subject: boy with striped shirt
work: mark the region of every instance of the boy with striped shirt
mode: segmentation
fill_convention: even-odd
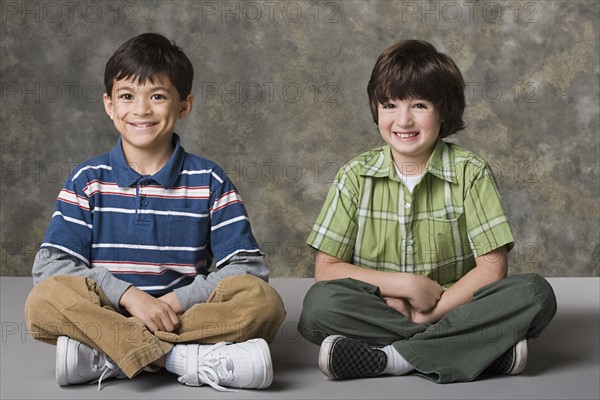
[[[556,312],[555,296],[548,282],[536,273],[507,276],[507,252],[515,245],[490,167],[483,159],[456,145],[440,140],[464,128],[462,117],[465,105],[464,80],[454,61],[426,42],[408,39],[386,49],[376,62],[367,89],[373,118],[386,145],[358,156],[340,169],[307,241],[317,252],[315,264],[315,283],[306,295],[298,329],[307,340],[320,345],[319,367],[331,380],[407,374],[414,371],[439,383],[473,380],[486,369],[509,374],[519,374],[526,365],[527,353],[526,339],[540,334]]]
[[[278,293],[267,283],[269,272],[262,253],[253,235],[245,208],[235,186],[215,162],[185,152],[174,129],[176,121],[191,113],[193,66],[181,49],[161,35],[149,33],[134,37],[118,48],[106,65],[104,106],[120,135],[117,146],[108,153],[85,162],[76,168],[59,193],[55,210],[33,267],[34,287],[26,302],[26,318],[35,339],[57,345],[56,376],[59,386],[94,381],[114,377],[132,377],[143,370],[153,371],[163,367],[179,376],[179,382],[191,386],[209,385],[222,391],[224,387],[247,388],[266,388],[272,383],[272,365],[268,346],[286,313]],[[217,271],[208,272],[214,259]]]

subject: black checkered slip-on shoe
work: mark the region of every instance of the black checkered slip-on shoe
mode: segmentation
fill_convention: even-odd
[[[509,349],[504,353],[493,363],[488,367],[494,372],[509,375],[516,375],[521,373],[525,369],[527,362],[527,358],[528,352],[526,339],[523,339]]]
[[[326,338],[321,345],[318,362],[322,372],[331,379],[347,379],[373,377],[381,374],[385,368],[387,363],[387,356],[382,350],[372,347],[365,343],[339,335],[334,335]]]

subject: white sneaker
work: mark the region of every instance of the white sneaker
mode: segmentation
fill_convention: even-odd
[[[177,379],[181,383],[190,386],[199,386],[206,384],[220,391],[232,391],[222,386],[237,388],[254,389],[264,389],[271,385],[273,377],[272,363],[269,348],[265,340],[261,339],[252,339],[241,343],[230,343],[222,342],[212,345],[185,344],[177,345],[178,349],[172,349],[186,355],[186,373]]]
[[[116,364],[103,353],[71,338],[64,336],[60,336],[57,341],[56,364],[56,378],[58,385],[63,386],[91,382],[98,382],[98,390],[101,389],[102,380],[114,377],[118,379],[127,377]]]

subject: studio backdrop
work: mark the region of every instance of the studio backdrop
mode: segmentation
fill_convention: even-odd
[[[246,205],[256,237],[266,255],[273,277],[313,277],[314,252],[304,244],[338,168],[359,153],[383,144],[369,111],[366,85],[379,52],[399,40],[413,38],[427,40],[456,61],[466,80],[466,129],[448,139],[481,155],[490,163],[499,185],[517,244],[509,255],[511,272],[537,272],[546,276],[599,276],[599,47],[600,1],[328,1],[324,0],[190,1],[104,1],[1,1],[1,128],[1,271],[2,276],[27,276],[52,214],[59,188],[79,163],[113,148],[119,136],[103,109],[103,74],[106,61],[121,43],[143,32],[158,32],[175,41],[187,54],[195,68],[193,113],[176,127],[185,150],[219,162],[237,186]]]

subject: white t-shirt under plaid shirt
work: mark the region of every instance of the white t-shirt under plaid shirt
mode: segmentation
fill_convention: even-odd
[[[451,286],[476,265],[475,258],[507,244],[509,251],[515,244],[491,169],[483,159],[457,145],[438,140],[421,180],[411,193],[396,174],[389,145],[365,152],[340,169],[307,241],[311,247],[355,265],[383,271],[408,272],[425,275],[445,286]]]

